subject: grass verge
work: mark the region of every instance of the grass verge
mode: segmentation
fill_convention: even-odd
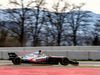
[[[27,66],[17,65],[19,66],[15,65],[10,65],[12,66],[0,66],[1,67],[44,67],[57,68],[100,68],[100,66],[57,66],[59,65],[55,66]]]

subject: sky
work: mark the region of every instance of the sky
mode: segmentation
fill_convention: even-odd
[[[69,2],[69,4],[73,4],[73,3],[77,5],[79,5],[80,3],[85,3],[85,5],[83,6],[83,10],[88,10],[88,11],[91,11],[98,14],[100,14],[100,0],[61,0],[61,1],[68,1]],[[2,7],[0,6],[0,9],[4,8],[9,7],[7,4],[8,3],[8,0],[0,0],[0,4],[3,4]],[[51,5],[57,2],[58,0],[46,0],[47,3],[49,3],[47,4],[47,7],[49,7],[51,9]],[[28,0],[25,0],[28,1]],[[10,7],[11,7],[11,6]]]

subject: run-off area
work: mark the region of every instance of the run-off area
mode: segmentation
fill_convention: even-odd
[[[72,68],[58,67],[0,67],[0,75],[100,75],[100,68]]]

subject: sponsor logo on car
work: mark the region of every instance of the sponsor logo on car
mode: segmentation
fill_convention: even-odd
[[[39,58],[41,59],[36,59],[36,61],[39,61],[46,60],[46,58]]]

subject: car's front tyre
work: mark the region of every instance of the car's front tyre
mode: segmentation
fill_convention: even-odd
[[[65,57],[61,59],[60,62],[61,65],[68,65],[69,63],[69,59],[66,57]]]

